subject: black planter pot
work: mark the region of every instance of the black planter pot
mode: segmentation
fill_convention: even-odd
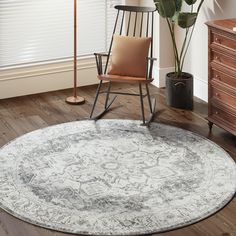
[[[181,78],[176,78],[175,74],[176,73],[172,72],[166,75],[166,101],[168,106],[175,107],[175,108],[191,110],[193,109],[193,77],[191,74],[187,73],[182,73],[182,74]]]

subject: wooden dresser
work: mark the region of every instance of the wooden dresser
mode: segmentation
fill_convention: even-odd
[[[220,127],[228,131],[234,135],[236,135],[236,31],[233,31],[233,28],[236,27],[236,19],[228,19],[226,20],[220,20],[208,22],[207,23],[209,31],[209,78],[208,82],[209,90],[209,109],[208,114],[209,128],[212,129],[213,123]]]

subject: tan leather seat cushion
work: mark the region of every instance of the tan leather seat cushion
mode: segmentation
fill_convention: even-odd
[[[146,73],[147,59],[150,45],[151,41],[151,38],[140,38],[124,36],[114,35],[113,38],[112,57],[111,62],[111,66],[108,74],[117,75],[129,76],[138,77],[146,77]]]

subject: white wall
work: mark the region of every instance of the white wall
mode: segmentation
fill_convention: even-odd
[[[194,95],[206,101],[208,100],[208,87],[207,83],[208,79],[208,34],[207,27],[204,22],[215,19],[232,18],[236,18],[236,0],[205,0],[198,19],[195,30],[189,50],[186,60],[186,64],[185,65],[184,70],[193,74],[195,79],[194,80],[194,84],[195,88],[194,91]],[[181,39],[185,31],[178,30],[179,35]]]

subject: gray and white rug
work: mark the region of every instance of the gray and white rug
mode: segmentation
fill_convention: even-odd
[[[223,207],[232,199],[236,189],[236,164],[225,151],[215,144],[193,133],[177,128],[156,123],[152,124],[150,128],[140,126],[140,121],[102,120],[96,123],[92,121],[84,121],[61,124],[32,132],[17,139],[0,149],[0,205],[2,209],[19,218],[40,226],[65,232],[92,235],[132,235],[145,234],[169,230],[188,225],[203,219],[216,212]]]

